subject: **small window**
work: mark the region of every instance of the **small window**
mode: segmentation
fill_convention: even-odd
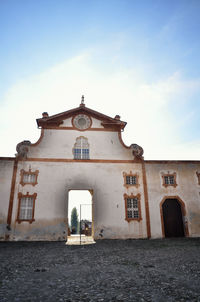
[[[126,184],[131,185],[136,185],[137,183],[137,177],[135,176],[126,176]]]
[[[172,173],[174,174],[164,174],[162,175],[163,181],[163,186],[168,187],[168,186],[172,186],[176,187],[177,186],[176,179],[176,173]]]
[[[24,195],[21,193],[18,194],[19,203],[18,206],[18,215],[17,220],[20,224],[23,221],[27,221],[30,223],[32,223],[34,220],[34,216],[35,200],[37,195],[35,192],[33,195],[29,195],[28,191],[26,195]]]
[[[167,185],[173,185],[175,183],[174,176],[172,175],[168,176],[164,176],[164,183]]]
[[[89,159],[89,146],[87,138],[81,136],[76,139],[76,143],[75,143],[73,151],[74,157],[74,159]]]
[[[37,170],[33,172],[32,172],[30,168],[29,171],[26,171],[22,169],[20,172],[21,177],[20,184],[23,186],[27,184],[30,184],[34,186],[38,183],[37,180],[39,171]]]
[[[26,183],[31,183],[31,184],[36,182],[36,175],[34,174],[24,173],[23,178],[23,182]]]
[[[128,221],[132,220],[136,220],[140,221],[141,219],[141,215],[140,198],[140,194],[138,194],[135,196],[132,194],[129,196],[125,194],[124,193],[125,205],[126,214],[125,212],[127,222]]]
[[[124,181],[124,186],[128,188],[128,187],[133,186],[138,187],[139,185],[139,178],[138,174],[133,174],[131,170],[130,173],[126,173],[126,172],[123,173]]]
[[[200,184],[200,173],[198,172],[196,172],[197,177],[198,181],[199,186]]]

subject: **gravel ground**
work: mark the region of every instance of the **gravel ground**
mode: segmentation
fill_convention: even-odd
[[[95,301],[178,301],[200,301],[200,238],[190,239],[184,238],[180,239],[146,240],[102,240],[93,245],[77,246],[66,246],[64,242],[0,242],[0,301],[27,301],[48,301],[52,302],[63,301],[67,302],[78,301],[84,302]]]

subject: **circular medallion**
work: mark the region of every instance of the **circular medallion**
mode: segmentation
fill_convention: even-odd
[[[72,122],[73,122],[74,126],[80,130],[84,130],[89,128],[91,125],[91,119],[89,118],[90,117],[84,114],[79,114],[75,116]]]

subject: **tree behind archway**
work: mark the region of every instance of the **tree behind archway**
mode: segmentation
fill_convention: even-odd
[[[76,207],[74,207],[71,212],[71,230],[72,234],[77,234],[78,228],[78,215]]]

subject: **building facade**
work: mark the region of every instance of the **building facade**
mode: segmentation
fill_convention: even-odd
[[[62,113],[50,116],[45,112],[41,118],[37,119],[37,124],[41,131],[41,135],[38,141],[33,144],[28,141],[24,141],[18,144],[16,157],[0,157],[0,240],[67,240],[68,230],[68,196],[70,190],[88,190],[92,197],[92,235],[94,239],[158,238],[182,236],[196,237],[200,235],[200,161],[158,161],[144,160],[142,148],[136,144],[127,147],[122,141],[121,134],[126,125],[118,115],[112,118],[86,107],[82,98],[80,106]]]

